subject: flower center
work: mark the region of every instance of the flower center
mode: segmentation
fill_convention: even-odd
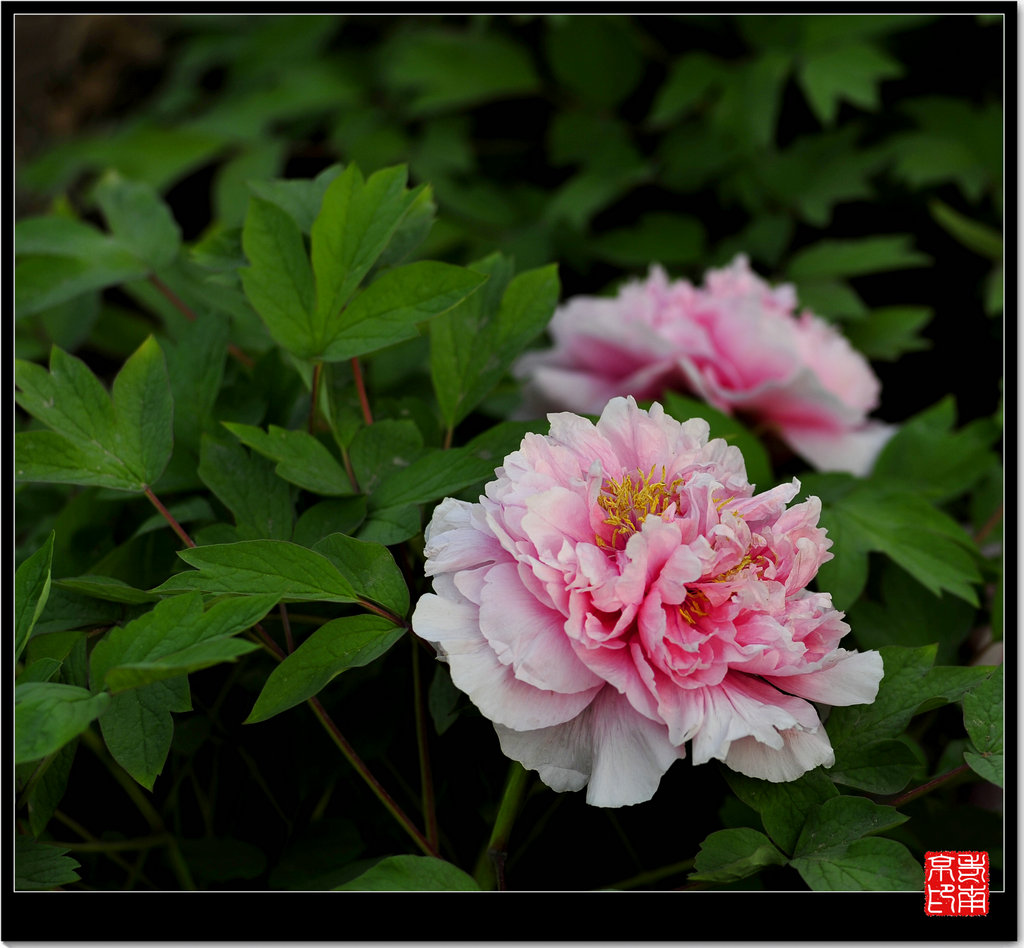
[[[702,589],[689,590],[682,604],[678,607],[680,614],[688,624],[695,625],[698,617],[707,616],[712,603]],[[754,562],[749,551],[737,565],[712,578],[712,582],[720,583],[729,581],[741,571]]]
[[[662,466],[660,480],[655,480],[656,467],[652,467],[650,472],[645,474],[638,468],[635,474],[626,474],[620,479],[610,478],[604,482],[596,503],[609,515],[602,523],[612,528],[610,542],[599,536],[595,537],[597,545],[605,549],[622,549],[618,542],[638,531],[645,518],[650,514],[661,515],[675,501],[678,488],[683,482],[682,477],[666,484],[666,468]]]

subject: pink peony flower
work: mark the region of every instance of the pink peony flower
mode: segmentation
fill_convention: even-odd
[[[866,360],[838,331],[806,310],[797,317],[795,292],[791,285],[770,286],[751,271],[746,257],[741,255],[727,268],[709,271],[701,289],[684,280],[670,282],[662,267],[654,266],[645,282],[628,282],[615,298],[575,297],[556,310],[549,328],[555,344],[551,350],[527,353],[515,364],[515,374],[526,380],[526,407],[531,413],[557,408],[596,415],[614,395],[632,395],[639,399],[656,398],[669,388],[691,392],[725,413],[743,412],[773,430],[789,447],[818,469],[866,474],[895,428],[866,418],[878,403],[880,384]]]
[[[873,702],[883,670],[878,652],[855,653],[837,647],[849,628],[827,594],[805,589],[829,554],[817,497],[786,508],[800,488],[796,480],[754,496],[740,451],[719,439],[708,441],[708,424],[699,418],[680,424],[655,403],[648,412],[622,397],[610,400],[596,425],[572,413],[551,414],[549,436],[528,434],[475,504],[448,498],[437,507],[426,532],[426,574],[433,577],[434,593],[420,597],[412,627],[449,664],[452,680],[494,724],[502,749],[559,792],[587,787],[589,804],[618,807],[651,799],[664,772],[691,741],[694,765],[716,758],[741,773],[775,782],[792,781],[811,768],[833,764],[833,751],[812,701],[841,705]]]

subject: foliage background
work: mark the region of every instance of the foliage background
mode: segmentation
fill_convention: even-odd
[[[840,590],[859,647],[937,645],[940,666],[998,662],[1001,627],[1002,238],[1005,164],[1014,167],[1012,142],[1004,142],[1004,44],[1012,41],[1015,13],[910,15],[416,16],[23,16],[16,22],[17,215],[78,217],[102,227],[95,184],[109,168],[162,194],[194,259],[244,222],[252,180],[312,177],[334,163],[356,162],[364,173],[408,163],[411,184],[431,183],[439,217],[416,256],[466,264],[496,250],[514,257],[518,272],[557,262],[562,295],[608,292],[655,261],[690,279],[744,251],[763,276],[796,282],[801,303],[836,322],[871,360],[884,385],[879,417],[917,432],[888,462],[888,474],[977,537],[974,603],[955,597],[956,578],[929,584],[891,547],[850,544],[849,562],[863,561],[863,581],[822,573],[822,588]],[[408,843],[303,708],[242,726],[273,662],[258,653],[190,675],[192,711],[175,715],[170,757],[152,789],[152,805],[200,889],[330,889]],[[587,808],[580,796],[532,792],[515,827],[508,870],[517,888],[686,887],[686,868],[645,881],[643,874],[690,860],[710,832],[725,827],[763,828],[758,813],[734,794],[717,768],[672,767],[652,803],[613,812]],[[18,564],[55,532],[53,579],[100,572],[147,590],[165,578],[176,560],[170,530],[136,531],[152,512],[144,499],[52,485],[21,484],[15,494]],[[14,345],[17,358],[46,363],[51,344],[78,355],[107,383],[146,337],[179,338],[182,318],[145,280],[94,285],[51,306],[44,295],[17,300]],[[447,858],[471,872],[492,823],[507,769],[489,723],[444,688],[443,676],[433,689],[432,757]],[[415,813],[418,795],[409,647],[403,643],[372,664],[337,677],[320,697],[371,768]],[[999,792],[970,771],[901,808],[910,821],[886,833],[920,858],[926,848],[987,849],[993,854],[993,889],[1001,885],[1002,821]],[[41,837],[82,842],[75,826],[106,842],[152,833],[144,810],[134,811],[100,755],[78,748],[56,818]],[[234,372],[220,405],[248,425],[302,427],[309,400],[299,373],[262,337],[237,321],[234,340],[268,369],[249,382]],[[366,357],[366,380],[379,418],[414,418],[429,445],[441,436],[439,418],[401,401],[410,393],[431,400],[426,336]],[[911,788],[958,765],[968,744],[960,703],[947,697],[898,735],[914,756],[903,785]],[[179,888],[171,847],[157,847],[139,863],[76,850],[81,888]],[[517,403],[516,386],[506,378],[459,427],[458,444],[489,428]],[[125,606],[62,590],[92,628],[125,619]],[[811,476],[840,552],[844,485]],[[722,888],[804,888],[791,866],[771,866]],[[156,491],[177,502],[203,496],[203,485],[173,463]],[[195,503],[192,530],[224,520],[221,507]],[[772,456],[777,481],[801,471],[791,458]],[[414,597],[425,589],[413,551],[407,564]],[[35,634],[62,626],[44,611]]]

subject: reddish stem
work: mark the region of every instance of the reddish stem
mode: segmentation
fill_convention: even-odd
[[[351,363],[356,387],[359,397],[364,419],[367,425],[373,425],[373,419],[368,400],[361,368],[358,357],[352,357]]]
[[[924,784],[902,794],[888,802],[888,806],[897,807],[920,797],[933,789],[949,781],[970,769],[968,764],[964,763],[951,771],[936,777]]]
[[[153,492],[149,486],[145,486],[145,494],[161,515],[165,518],[173,530],[188,547],[194,548],[195,544],[178,522],[157,497]]]
[[[193,322],[197,319],[196,313],[189,307],[161,280],[155,274],[151,273],[148,278],[149,282],[174,306],[179,310],[188,321]],[[238,361],[248,368],[252,368],[254,364],[253,359],[231,342],[227,347],[227,351]]]
[[[999,523],[1002,519],[1004,511],[1002,503],[998,507],[974,537],[974,543],[980,547],[986,538]]]
[[[416,641],[411,641],[412,649],[412,670],[414,686],[414,708],[421,775],[421,790],[423,811],[426,827],[426,839],[436,849],[439,844],[439,833],[429,751],[426,708],[420,674],[419,651]]]

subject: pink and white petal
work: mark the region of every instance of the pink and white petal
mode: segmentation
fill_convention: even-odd
[[[578,715],[590,702],[602,685],[569,694],[540,689],[517,679],[511,666],[502,664],[480,631],[478,609],[474,606],[446,601],[433,594],[426,594],[420,598],[412,619],[413,630],[421,637],[434,644],[441,658],[448,663],[454,685],[469,696],[482,713],[491,720],[514,728],[535,729],[561,723]]]
[[[750,777],[777,783],[793,781],[818,766],[832,767],[834,760],[834,753],[824,728],[809,731],[794,728],[782,732],[783,746],[779,749],[768,746],[752,736],[733,741],[723,762],[733,770]]]
[[[860,428],[836,432],[790,426],[784,426],[780,433],[783,440],[795,451],[820,471],[843,471],[858,476],[866,476],[871,470],[881,450],[896,431],[898,427],[878,422],[870,422]]]
[[[516,678],[542,690],[570,694],[591,689],[604,683],[577,656],[565,631],[566,617],[543,605],[523,586],[515,564],[498,564],[487,573],[482,590],[479,613],[479,630],[491,647],[498,661],[513,668]]]
[[[492,534],[482,532],[473,525],[472,514],[477,505],[447,497],[435,509],[432,518],[425,531],[425,541],[424,554],[426,558],[425,573],[429,576],[474,567],[503,557],[501,546]]]
[[[871,703],[876,698],[880,682],[884,674],[883,662],[879,651],[853,652],[837,648],[817,670],[801,673],[799,669],[793,669],[791,673],[764,677],[771,683],[782,690],[805,699],[834,706],[842,706]]]
[[[616,807],[644,802],[652,798],[667,768],[685,753],[684,748],[671,745],[665,727],[638,714],[623,697],[606,687],[579,717],[562,725],[531,731],[514,731],[506,727],[495,727],[503,752],[529,769],[536,770],[543,781],[556,790],[578,789],[588,782],[587,802],[593,806]]]

